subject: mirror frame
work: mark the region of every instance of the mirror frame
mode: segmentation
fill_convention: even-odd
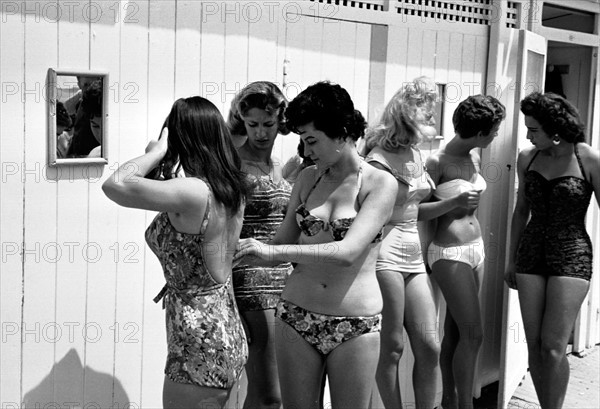
[[[59,69],[49,68],[47,78],[47,112],[48,166],[67,165],[94,164],[108,164],[108,146],[109,142],[108,133],[108,109],[109,75],[107,71],[66,69]],[[102,101],[102,156],[98,158],[57,158],[57,142],[56,105],[58,94],[57,90],[58,76],[91,76],[102,77],[103,96]]]

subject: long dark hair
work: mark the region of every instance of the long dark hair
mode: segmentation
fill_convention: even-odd
[[[244,174],[241,170],[241,161],[232,142],[228,129],[221,114],[214,104],[204,98],[197,96],[176,100],[163,126],[168,126],[168,149],[159,170],[153,175],[167,179],[175,178],[182,168],[188,175],[203,178],[210,186],[217,200],[233,211],[237,211],[250,191]]]

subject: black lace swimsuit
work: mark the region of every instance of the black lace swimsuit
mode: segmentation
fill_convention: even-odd
[[[517,273],[550,276],[564,276],[590,280],[592,273],[592,248],[590,239],[585,228],[585,217],[594,187],[585,178],[585,173],[575,144],[574,150],[583,178],[572,176],[563,176],[548,180],[535,170],[529,170],[539,151],[534,156],[526,169],[525,178],[525,196],[531,210],[531,218],[526,227],[519,244],[517,256]]]

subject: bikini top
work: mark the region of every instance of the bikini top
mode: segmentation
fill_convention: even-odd
[[[313,215],[307,210],[305,205],[310,195],[322,179],[324,175],[328,173],[328,169],[320,175],[310,190],[306,198],[296,209],[297,219],[298,225],[303,233],[308,236],[313,236],[317,234],[321,231],[326,231],[329,225],[334,241],[339,241],[343,239],[354,221],[355,217],[347,218],[340,218],[326,222],[322,219]],[[362,183],[362,163],[358,170],[357,192],[356,201],[359,207],[358,199],[360,190]],[[374,239],[373,238],[372,244],[381,241],[383,233],[383,226]]]
[[[462,179],[455,179],[439,184],[433,194],[436,198],[441,200],[448,199],[465,192],[473,190],[485,191],[487,185],[485,180],[479,173],[475,173],[473,182]]]

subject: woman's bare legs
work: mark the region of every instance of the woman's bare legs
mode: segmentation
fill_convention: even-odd
[[[430,280],[427,274],[410,274],[405,281],[405,308],[404,325],[407,331],[415,360],[413,368],[413,384],[416,402],[416,409],[433,409],[437,390],[437,381],[439,374],[439,362],[440,348],[439,331],[437,320],[436,307]]]
[[[275,325],[282,325],[274,316],[274,309],[258,311],[244,311],[242,315],[246,323],[251,341],[249,345],[249,354],[247,363],[245,367],[248,383],[247,395],[244,404],[243,409],[278,409],[281,405],[281,400],[274,341]]]
[[[452,369],[458,397],[458,404],[460,409],[473,409],[473,388],[477,356],[483,340],[483,333],[478,295],[479,291],[478,281],[476,273],[468,264],[459,262],[442,259],[435,262],[432,267],[432,274],[443,294],[452,317],[458,329],[459,336],[452,360]]]
[[[404,350],[403,329],[405,303],[404,284],[403,274],[393,271],[377,271],[377,277],[382,294],[383,302],[380,351],[378,364],[376,372],[376,379],[379,392],[385,407],[391,409],[402,407],[402,403],[398,373],[399,362]]]
[[[566,356],[566,349],[575,320],[589,288],[589,281],[577,278],[552,276],[547,279],[539,275],[517,274],[517,284],[529,355],[529,364],[533,382],[542,408],[547,409],[557,409],[562,407],[566,393],[569,377],[569,366]]]
[[[451,315],[450,311],[446,307],[446,312],[444,324],[444,335],[442,341],[440,357],[440,365],[441,369],[443,390],[442,401],[442,408],[458,408],[458,398],[456,390],[456,385],[454,380],[453,363],[454,354],[458,343],[459,335],[458,328]]]
[[[196,386],[197,385],[177,383],[172,381],[165,377],[163,388],[163,409],[192,409],[223,408],[229,397],[231,389],[221,389]]]
[[[325,365],[325,360],[319,352],[299,335],[291,326],[278,319],[275,334],[275,343],[279,374],[282,402],[284,408],[305,409],[314,409],[319,408]]]
[[[374,379],[377,368],[377,360],[380,344],[380,333],[369,333],[352,338],[337,347],[327,356],[326,362],[328,378],[330,383],[330,391],[333,409],[345,409],[368,408],[371,400]]]

